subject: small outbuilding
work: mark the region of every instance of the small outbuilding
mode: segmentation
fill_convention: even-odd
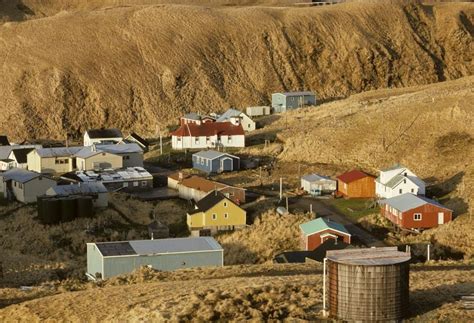
[[[316,105],[316,97],[314,93],[309,91],[304,91],[302,92],[286,92],[276,93],[272,94],[272,108],[275,113],[285,112],[292,109],[301,108],[305,106],[312,106]]]
[[[347,229],[343,225],[325,218],[317,218],[317,219],[304,223],[300,225],[302,249],[308,251],[313,250],[317,248],[327,240],[343,241],[344,243],[351,244],[351,235]]]
[[[27,169],[28,164],[27,163],[27,155],[35,148],[31,147],[29,148],[13,149],[10,154],[9,159],[13,161],[13,168],[20,168]]]
[[[32,203],[36,202],[38,196],[44,195],[48,189],[56,185],[56,181],[42,175],[42,174],[26,170],[24,169],[14,168],[0,174],[0,190],[3,194],[4,198],[11,199],[15,199],[20,202],[25,203]]]
[[[301,186],[303,190],[310,194],[314,196],[319,196],[325,194],[330,194],[334,193],[337,189],[337,181],[325,176],[320,175],[316,174],[310,174],[304,175],[301,179]]]
[[[359,170],[353,170],[342,174],[337,177],[338,183],[338,195],[350,198],[371,198],[375,197],[375,176],[366,173]]]
[[[411,193],[406,193],[401,195],[379,201],[381,208],[381,214],[400,228],[409,229],[427,229],[439,226],[451,221],[452,219],[452,210],[444,206],[438,202],[423,196],[418,196]]]
[[[255,106],[251,107],[247,107],[246,110],[246,114],[250,117],[256,117],[269,115],[271,114],[271,110],[269,106]]]
[[[235,171],[240,169],[240,158],[236,156],[227,153],[211,150],[201,151],[192,155],[193,168],[200,170],[207,173],[215,173],[230,172]]]
[[[198,267],[224,266],[224,258],[223,249],[216,240],[211,237],[193,237],[191,238],[178,238],[168,239],[103,242],[87,243],[87,274],[89,278],[94,278],[107,279],[111,277],[123,274],[127,274],[143,266],[147,266],[160,271],[171,271],[179,269]]]

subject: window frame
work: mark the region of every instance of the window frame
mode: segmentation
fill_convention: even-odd
[[[422,221],[422,213],[414,213],[413,216],[413,220],[416,221]],[[418,217],[419,215],[419,219]]]

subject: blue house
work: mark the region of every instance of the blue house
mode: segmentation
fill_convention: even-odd
[[[205,151],[201,151],[197,153],[193,154],[192,159],[193,164],[193,168],[200,170],[207,173],[217,173],[234,171],[240,169],[240,158],[236,156],[227,153],[210,150]]]

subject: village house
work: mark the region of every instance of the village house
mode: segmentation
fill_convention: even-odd
[[[75,156],[83,147],[56,147],[54,148],[42,148],[36,149],[28,153],[27,158],[28,170],[34,171],[39,173],[48,174],[58,174],[70,172],[76,169],[76,160]]]
[[[56,181],[42,175],[42,174],[26,170],[24,169],[14,168],[12,169],[0,174],[0,189],[3,194],[4,198],[9,199],[7,200],[15,199],[20,202],[25,203],[33,203],[37,201],[37,197],[45,194],[48,189],[56,185]]]
[[[380,175],[376,180],[376,195],[380,198],[391,198],[406,193],[411,193],[417,195],[425,195],[425,183],[406,167],[397,164],[387,169],[380,171]]]
[[[5,171],[14,168],[14,161],[12,159],[8,159],[8,158],[6,159],[1,159],[0,162],[0,171]]]
[[[175,131],[171,133],[172,139],[172,148],[177,150],[188,149],[201,149],[223,147],[245,147],[245,133],[240,123],[222,122],[207,123],[199,124],[186,124],[182,125]]]
[[[170,271],[188,268],[201,267],[224,266],[224,258],[223,249],[216,240],[211,237],[192,237],[190,238],[180,238],[126,241],[87,243],[87,271],[86,275],[92,280],[99,279],[107,279],[115,276],[129,273],[143,266],[147,266],[159,271]]]
[[[84,135],[84,146],[90,146],[94,144],[112,144],[121,142],[124,138],[122,133],[119,129],[113,128],[107,129],[91,129],[86,131]]]
[[[8,160],[12,160],[12,168],[20,168],[27,169],[28,165],[27,162],[27,154],[33,150],[35,149],[31,147],[29,148],[13,149],[10,154],[8,158]]]
[[[129,167],[116,170],[86,171],[76,171],[61,175],[61,179],[70,183],[78,183],[101,182],[106,187],[109,192],[117,191],[130,192],[150,191],[153,187],[153,176],[142,167]]]
[[[177,190],[180,198],[190,200],[198,201],[205,197],[209,192],[217,190],[238,205],[245,203],[245,189],[224,184],[219,182],[213,181],[195,175],[187,176],[180,172],[176,172],[168,176],[168,187]]]
[[[105,186],[100,182],[90,182],[82,183],[80,182],[67,185],[57,185],[50,188],[45,192],[47,196],[61,197],[78,196],[91,196],[92,200],[93,206],[97,208],[104,208],[108,206],[108,197],[109,193]]]
[[[115,155],[122,156],[122,161],[123,167],[143,167],[143,162],[144,158],[143,154],[143,150],[138,144],[134,143],[126,143],[122,144],[118,144],[96,145],[95,150],[109,153]]]
[[[338,183],[338,195],[350,198],[370,198],[375,197],[375,177],[371,175],[361,171],[357,170],[353,170],[342,174],[337,177]]]
[[[317,218],[317,219],[304,223],[300,225],[301,235],[301,241],[303,250],[309,251],[313,250],[317,248],[321,245],[328,240],[332,240],[339,241],[349,244],[351,243],[351,235],[347,229],[343,225],[325,218]]]
[[[211,116],[201,116],[200,114],[194,113],[188,113],[181,117],[180,120],[180,125],[191,124],[200,125],[206,123],[210,123],[215,122],[215,118]]]
[[[235,124],[241,124],[244,130],[245,131],[250,132],[255,130],[256,128],[256,123],[246,114],[238,110],[234,109],[229,109],[223,114],[217,118],[216,122],[231,122]]]
[[[135,143],[139,145],[142,149],[145,153],[146,152],[149,150],[149,142],[137,134],[136,133],[132,133],[124,139],[121,143]]]
[[[275,113],[279,113],[286,112],[287,110],[299,108],[306,106],[312,106],[316,105],[316,97],[314,93],[307,91],[301,92],[290,92],[276,93],[272,94],[272,108]]]
[[[319,196],[325,194],[330,194],[334,193],[337,189],[337,181],[325,176],[320,175],[316,174],[308,174],[301,177],[301,188],[305,191],[311,195],[315,196]]]
[[[426,229],[433,228],[451,221],[452,219],[452,211],[439,203],[423,196],[418,196],[411,193],[405,193],[397,196],[379,201],[381,208],[381,214],[397,226],[404,229]]]
[[[271,108],[268,106],[255,106],[251,107],[247,107],[246,110],[246,114],[250,117],[257,117],[269,115],[271,114]]]
[[[214,173],[231,172],[240,169],[240,158],[236,156],[227,153],[210,150],[205,151],[201,151],[192,155],[193,168],[204,172],[209,174]]]
[[[0,146],[10,146],[10,143],[7,136],[3,135],[0,135]]]
[[[105,151],[97,150],[95,144],[89,147],[85,147],[75,154],[77,170],[84,171],[94,170],[113,169],[118,169],[123,168],[123,157],[118,155],[109,153]]]
[[[226,231],[241,228],[246,226],[246,211],[242,209],[236,204],[221,193],[217,191],[213,191],[208,193],[205,197],[196,202],[195,209],[187,213],[187,224],[192,235],[208,235],[208,233],[214,234],[220,231]]]

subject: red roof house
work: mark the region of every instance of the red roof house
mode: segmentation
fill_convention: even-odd
[[[175,131],[171,133],[172,137],[172,145],[173,149],[196,149],[222,147],[245,147],[245,134],[241,125],[230,122],[223,122],[219,123],[209,122],[199,124],[192,124],[194,123],[183,124]]]
[[[340,175],[337,177],[338,183],[338,194],[345,197],[354,198],[368,198],[375,197],[375,176],[366,173],[359,170],[353,170]]]

